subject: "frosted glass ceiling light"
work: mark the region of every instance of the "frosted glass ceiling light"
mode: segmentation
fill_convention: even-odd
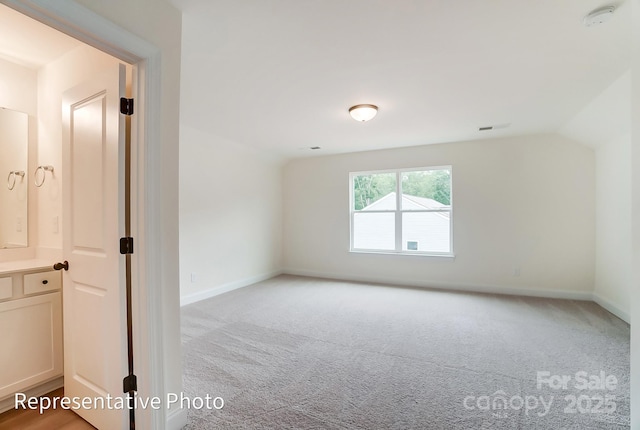
[[[368,121],[375,117],[377,113],[377,106],[370,104],[359,104],[361,105],[356,105],[350,108],[349,112],[353,119],[363,122]]]

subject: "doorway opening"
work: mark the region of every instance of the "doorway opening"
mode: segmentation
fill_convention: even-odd
[[[137,117],[132,123],[133,131],[131,161],[131,198],[138,203],[132,205],[132,236],[138,237],[136,254],[132,258],[134,293],[132,297],[135,359],[139,379],[138,394],[151,397],[164,392],[163,375],[162,321],[159,314],[161,306],[160,292],[147,289],[147,285],[155,280],[154,275],[148,268],[150,264],[159,260],[160,256],[146,251],[160,235],[145,222],[158,202],[152,198],[140,198],[155,193],[157,174],[153,169],[146,167],[150,158],[157,157],[158,150],[146,143],[158,138],[155,128],[146,127],[147,122],[159,118],[159,109],[147,101],[158,98],[158,87],[159,53],[155,47],[133,35],[116,28],[109,22],[76,4],[37,7],[17,1],[1,1],[11,8],[42,23],[72,36],[84,44],[75,51],[64,56],[81,58],[94,55],[87,52],[101,50],[97,64],[88,65],[88,69],[102,63],[106,58],[131,64],[131,91],[138,97]],[[44,216],[36,223],[38,230],[33,247],[48,256],[59,255],[61,247],[51,231],[52,227],[51,216]],[[165,421],[164,411],[144,410],[137,413],[137,422],[143,427],[161,426]],[[45,130],[38,115],[38,138],[39,160],[47,152],[46,147],[39,139],[59,135],[60,130]],[[70,215],[62,212],[61,205],[57,207],[44,197],[39,197],[35,203],[45,202],[41,205],[36,204],[38,215],[47,208],[47,204],[59,212],[58,224]],[[70,66],[68,73],[62,73],[56,78],[61,80],[79,78],[81,72]],[[149,329],[150,325],[159,330],[152,333]],[[58,104],[57,114],[58,120],[60,115],[60,104]]]

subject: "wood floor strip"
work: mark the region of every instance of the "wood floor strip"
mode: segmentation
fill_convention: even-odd
[[[49,430],[53,429],[62,430],[95,430],[95,428],[71,410],[67,410],[60,408],[45,411],[41,414],[36,410],[32,410],[16,409],[0,414],[0,430]],[[62,397],[64,393],[63,387],[42,396],[51,398],[56,397]]]

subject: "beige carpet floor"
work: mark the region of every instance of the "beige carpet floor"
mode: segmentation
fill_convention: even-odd
[[[187,429],[629,429],[629,325],[591,302],[448,292],[282,276],[181,308],[185,394],[192,397],[219,396],[225,400],[223,409],[190,409]]]

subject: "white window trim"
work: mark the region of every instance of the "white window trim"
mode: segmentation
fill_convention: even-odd
[[[393,169],[349,172],[349,203],[350,235],[349,252],[353,253],[413,256],[455,258],[453,236],[454,225],[453,220],[453,207],[454,203],[453,194],[453,168],[451,165],[431,166],[426,167]],[[395,250],[354,248],[354,214],[361,212],[355,210],[354,203],[354,193],[353,181],[356,176],[376,174],[382,174],[386,173],[396,173],[396,210],[381,210],[367,211],[367,213],[391,213],[395,214]],[[401,210],[402,182],[400,176],[401,173],[416,171],[441,170],[449,170],[451,179],[450,200],[449,209]],[[432,212],[449,212],[449,236],[450,252],[416,251],[402,250],[402,213],[409,213]]]

